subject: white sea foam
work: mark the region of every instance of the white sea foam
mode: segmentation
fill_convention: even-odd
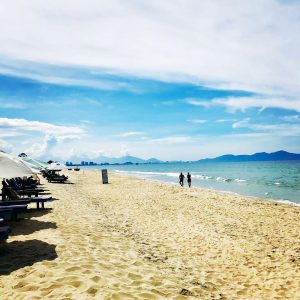
[[[135,171],[127,171],[119,170],[115,170],[115,172],[120,173],[130,174],[145,175],[145,176],[150,175],[156,175],[163,176],[176,177],[176,179],[179,175],[178,173],[166,172],[151,172]]]
[[[234,181],[232,180],[234,179],[230,178],[216,177],[217,182],[218,181],[229,182]]]
[[[237,178],[238,179],[233,180],[236,182],[246,182],[246,180]]]
[[[140,176],[165,176],[174,178],[178,178],[179,174],[180,173],[168,172],[161,172],[141,171],[128,171],[120,170],[116,170],[114,171],[118,173],[122,173]],[[192,179],[205,180],[214,180],[214,179],[218,181],[227,182],[235,181],[236,182],[246,182],[246,180],[237,178],[237,179],[228,178],[218,177],[215,178],[215,177],[202,174],[192,174]]]
[[[295,206],[300,207],[300,203],[296,203],[288,200],[280,199],[282,200],[274,200],[279,203],[291,205]]]
[[[202,180],[206,180],[213,179],[213,177],[211,176],[201,175],[203,174],[197,175],[198,174],[194,175],[192,173],[192,178],[201,179]]]

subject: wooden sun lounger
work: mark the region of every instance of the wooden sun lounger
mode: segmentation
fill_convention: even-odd
[[[19,212],[22,212],[26,210],[27,209],[27,205],[12,205],[8,206],[1,206],[0,209],[0,218],[4,218],[8,217],[12,220],[17,220],[17,216]]]
[[[0,228],[0,242],[2,242],[6,241],[8,237],[11,232],[11,229],[9,227],[5,226],[1,227]]]
[[[8,219],[12,220],[16,219],[16,216],[13,209],[11,208],[0,208],[0,218],[3,219]]]
[[[38,196],[40,192],[39,191],[31,190],[16,190],[12,188],[11,189],[10,191],[10,189],[6,188],[5,190],[5,194],[8,195],[12,192],[11,191],[12,190],[16,193],[21,196],[26,196],[31,197],[31,195],[34,195],[35,197],[39,197]]]
[[[37,205],[37,209],[40,209],[40,205],[41,203],[41,208],[44,208],[44,203],[50,201],[52,201],[52,197],[47,197],[49,198],[23,198],[16,200],[10,200],[0,201],[0,208],[4,206],[22,205],[26,205],[30,203],[36,203]]]
[[[48,182],[58,182],[65,183],[66,180],[67,182],[68,177],[50,177],[49,179],[48,177]]]

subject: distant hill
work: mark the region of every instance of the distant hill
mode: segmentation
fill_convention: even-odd
[[[233,155],[231,154],[225,155],[210,159],[203,159],[197,161],[201,162],[209,162],[207,161],[214,162],[236,162],[257,161],[273,161],[294,160],[300,160],[300,154],[290,153],[282,150],[277,152],[269,153],[263,152],[252,154],[254,155]]]
[[[155,158],[153,158],[147,159],[147,160],[132,156],[128,155],[126,156],[121,157],[115,158],[117,157],[112,157],[100,156],[95,158],[81,157],[72,157],[67,161],[74,163],[79,163],[79,165],[82,161],[89,162],[93,162],[98,164],[105,163],[111,164],[115,164],[134,163],[159,163],[163,162]]]
[[[104,162],[111,163],[118,163],[122,164],[127,162],[136,163],[158,163],[163,162],[159,160],[154,158],[147,159],[147,160],[132,156],[128,156],[124,156],[119,158],[117,158],[100,157],[94,160],[98,163],[106,163]]]
[[[251,155],[235,155],[229,154],[221,156],[214,158],[210,158],[197,160],[197,162],[236,162],[259,161],[273,161],[296,160],[300,160],[300,154],[290,153],[283,150],[271,153],[262,152]],[[68,159],[68,162],[72,162],[74,164],[79,164],[83,161],[88,162],[93,162],[98,164],[102,164],[106,163],[111,164],[120,164],[131,163],[135,164],[137,163],[141,164],[161,163],[182,163],[186,161],[162,161],[155,158],[146,159],[142,159],[134,156],[127,155],[122,157],[113,157],[99,156],[94,158],[90,158],[83,156],[74,156]],[[51,160],[63,161],[58,158],[52,157]]]

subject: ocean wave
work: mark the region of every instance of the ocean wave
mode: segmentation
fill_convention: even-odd
[[[288,200],[282,199],[278,200],[274,200],[279,203],[291,205],[295,206],[300,207],[300,203],[296,203]]]
[[[115,172],[120,173],[130,174],[145,175],[156,175],[165,176],[174,177],[178,178],[179,174],[180,173],[164,172],[151,172],[135,171],[127,171],[119,170],[115,170]]]
[[[238,182],[246,182],[248,180],[242,179],[240,179],[238,178],[233,181]]]
[[[119,170],[115,170],[115,172],[120,173],[136,175],[151,176],[155,175],[160,176],[165,176],[174,178],[178,178],[179,174],[180,173],[169,172],[165,172],[137,171],[129,171]],[[237,178],[235,179],[231,178],[215,177],[202,174],[192,174],[192,179],[205,180],[213,180],[225,182],[236,182],[240,183],[242,182],[246,182],[246,180],[244,179]]]
[[[192,178],[200,179],[203,180],[207,180],[215,178],[214,177],[200,174],[201,175],[196,175],[198,174],[194,175],[192,173]]]
[[[230,182],[234,181],[234,179],[230,178],[216,177],[216,179],[217,181]]]

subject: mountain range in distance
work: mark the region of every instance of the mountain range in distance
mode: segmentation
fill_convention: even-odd
[[[237,162],[258,161],[277,161],[296,160],[300,160],[300,154],[291,153],[281,150],[276,152],[270,153],[263,152],[257,153],[250,155],[231,155],[233,154],[223,155],[215,158],[209,159],[203,159],[197,161],[199,162]]]
[[[194,162],[240,162],[263,161],[273,161],[296,160],[300,160],[300,154],[290,153],[286,151],[281,150],[276,152],[270,153],[263,152],[257,153],[250,155],[234,155],[230,154],[224,155],[214,158],[201,159]],[[179,163],[185,161],[164,161],[153,158],[147,159],[147,160],[132,156],[129,155],[118,158],[107,157],[103,156],[91,160],[98,164],[124,164],[128,163],[137,164],[147,164],[168,163],[172,163],[176,162]],[[83,159],[79,162],[77,159],[76,163],[81,163],[81,161],[91,161],[87,159]]]
[[[154,158],[147,159],[147,160],[132,156],[128,155],[126,156],[120,157],[118,158],[102,156],[96,158],[90,159],[85,157],[81,158],[73,158],[68,161],[77,164],[83,162],[94,162],[98,164],[119,164],[132,163],[136,164],[136,163],[140,164],[163,163],[165,162]]]

